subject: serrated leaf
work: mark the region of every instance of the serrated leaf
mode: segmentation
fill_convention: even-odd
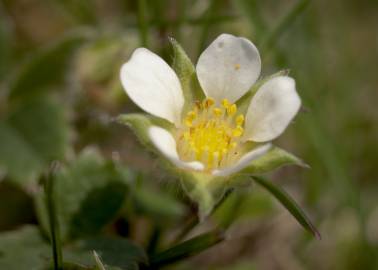
[[[98,153],[94,151],[86,150],[74,161],[64,168],[56,175],[55,192],[55,200],[58,220],[60,225],[62,241],[69,239],[96,234],[107,224],[113,220],[122,206],[127,192],[127,186],[125,176],[119,172],[113,164],[105,161],[101,157]],[[44,202],[45,195],[40,193],[35,197],[36,203],[36,209],[40,222],[45,230],[48,232],[46,208]]]
[[[0,234],[0,269],[13,270],[45,270],[51,261],[51,251],[49,245],[44,240],[38,228],[34,226],[26,226],[21,229]]]
[[[261,157],[255,160],[247,167],[242,170],[239,174],[251,174],[253,175],[266,173],[274,170],[280,167],[287,165],[295,165],[307,168],[309,166],[297,157],[290,153],[278,147],[274,146],[267,153]]]
[[[64,79],[67,72],[70,61],[73,54],[88,38],[88,31],[81,29],[81,30],[70,33],[66,35],[46,48],[44,48],[37,52],[27,61],[21,65],[18,72],[14,77],[9,86],[10,90],[9,99],[13,101],[33,97],[42,93],[47,90],[47,86],[56,85]]]
[[[224,235],[222,231],[218,230],[215,230],[210,232],[202,234],[175,246],[167,250],[152,256],[150,260],[150,264],[152,268],[157,267],[168,265],[195,255],[215,245],[224,240]]]
[[[179,43],[175,39],[171,38],[169,39],[173,49],[173,59],[172,68],[176,73],[181,83],[182,88],[185,100],[185,104],[184,109],[190,109],[190,108],[195,100],[203,100],[205,96],[202,91],[198,81],[195,68],[189,57],[188,57],[186,53]]]
[[[304,212],[296,202],[291,198],[289,194],[279,187],[278,187],[261,177],[254,176],[253,178],[255,181],[257,183],[268,191],[285,207],[302,226],[308,231],[313,234],[316,238],[320,239],[321,237],[318,231]]]
[[[69,137],[68,135],[69,129],[63,106],[54,103],[44,99],[40,99],[27,102],[17,110],[12,112],[4,121],[0,123],[0,168],[8,175],[10,180],[23,186],[31,184],[49,162],[55,159],[62,159],[69,147]]]
[[[98,237],[81,240],[66,248],[64,255],[65,261],[89,267],[93,267],[96,266],[96,261],[93,255],[93,251],[95,251],[101,259],[102,264],[106,267],[107,270],[115,269],[126,270],[137,270],[139,269],[138,265],[147,262],[147,257],[143,249],[126,239],[122,238]]]

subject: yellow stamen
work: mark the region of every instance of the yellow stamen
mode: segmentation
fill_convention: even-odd
[[[230,105],[230,103],[227,99],[223,99],[222,102],[223,107],[227,109]]]
[[[234,104],[230,105],[227,109],[226,107],[227,113],[229,116],[233,116],[236,112],[237,111],[237,107],[236,104]]]
[[[240,114],[237,115],[237,105],[231,103],[226,98],[222,101],[220,106],[215,106],[215,102],[212,98],[208,98],[201,102],[195,102],[193,109],[187,113],[183,120],[183,125],[178,132],[178,142],[177,149],[181,159],[185,161],[198,161],[205,165],[205,170],[210,172],[212,169],[226,166],[235,158],[228,158],[239,152],[240,142],[240,138],[244,131],[243,126],[244,120],[244,116]],[[211,113],[207,113],[211,107]]]
[[[243,134],[244,130],[241,126],[237,126],[233,131],[232,133],[234,137],[239,137]]]
[[[222,115],[222,110],[218,108],[214,108],[213,111],[214,115],[218,117]]]
[[[236,119],[236,122],[238,126],[239,126],[243,125],[244,121],[245,120],[243,115],[238,115]]]

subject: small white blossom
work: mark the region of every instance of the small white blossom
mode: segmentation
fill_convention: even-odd
[[[247,111],[240,111],[235,103],[249,91],[260,76],[261,64],[259,52],[252,42],[247,39],[226,34],[222,34],[202,53],[196,66],[198,80],[206,98],[202,101],[192,101],[191,108],[188,112],[183,112],[185,101],[180,81],[175,73],[167,63],[158,56],[145,48],[138,48],[133,54],[130,60],[122,66],[120,75],[122,83],[128,95],[135,104],[145,111],[153,115],[167,120],[174,125],[173,131],[157,126],[149,127],[148,134],[153,145],[169,160],[175,165],[184,169],[202,172],[209,175],[218,176],[227,176],[236,173],[267,152],[271,146],[270,142],[282,134],[285,129],[300,109],[301,102],[295,88],[295,81],[287,76],[275,76],[263,84],[252,98]]]

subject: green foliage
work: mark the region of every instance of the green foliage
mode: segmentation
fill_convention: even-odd
[[[89,33],[87,29],[82,29],[66,35],[51,45],[32,55],[29,60],[24,63],[19,69],[18,73],[14,77],[10,84],[10,90],[9,97],[10,101],[18,101],[27,98],[34,97],[48,90],[53,85],[58,85],[66,77],[70,61],[74,52],[82,45],[84,41],[88,40]]]
[[[264,178],[255,176],[253,178],[256,182],[267,190],[292,214],[303,227],[319,239],[321,238],[320,234],[307,216],[304,212],[294,200],[282,189],[265,180]]]
[[[99,233],[103,227],[113,220],[122,206],[126,197],[128,179],[121,175],[114,164],[104,161],[97,152],[88,150],[82,153],[75,162],[64,168],[56,176],[55,188],[56,192],[55,197],[58,221],[60,225],[62,240],[70,239]],[[36,208],[39,219],[47,232],[47,214],[44,202],[45,194],[41,193],[36,197]]]
[[[194,100],[204,100],[204,94],[199,85],[196,73],[195,67],[186,53],[179,43],[175,39],[171,38],[169,40],[173,49],[173,59],[172,68],[176,73],[181,83],[182,88],[185,100],[185,106],[184,110],[190,110]]]
[[[153,125],[162,127],[168,129],[168,130],[172,128],[172,124],[165,120],[157,118],[153,116],[147,114],[137,113],[130,114],[125,114],[118,116],[117,121],[122,124],[129,126],[141,143],[151,149],[155,149],[151,142],[150,138],[148,134],[148,129]]]
[[[152,217],[158,222],[165,222],[169,219],[176,219],[182,217],[185,209],[183,204],[182,204],[176,200],[171,196],[165,192],[160,191],[151,189],[146,186],[134,188],[131,192],[133,197],[135,201],[136,206],[140,212]]]
[[[151,267],[157,267],[166,265],[171,264],[175,262],[195,255],[202,251],[211,247],[215,245],[224,240],[224,235],[222,231],[218,230],[215,230],[210,232],[202,234],[175,246],[169,249],[155,255],[151,257],[150,262]]]
[[[93,255],[93,250],[97,253],[106,269],[109,270],[113,269],[126,270],[138,270],[138,264],[143,263],[147,263],[147,257],[142,249],[128,240],[120,238],[102,237],[96,237],[81,240],[71,245],[65,249],[64,257],[66,262],[69,262],[88,267],[92,267],[98,264]]]
[[[0,269],[15,270],[45,270],[49,264],[51,259],[50,247],[43,239],[38,228],[33,226],[25,226],[19,230],[0,234]]]
[[[65,154],[69,147],[69,140],[68,133],[69,129],[64,111],[64,107],[46,99],[41,99],[37,100],[32,100],[10,113],[8,117],[0,123],[0,166],[8,175],[10,180],[21,185],[30,185],[50,161],[56,159],[63,159]]]
[[[320,1],[298,0],[293,2],[245,0],[229,1],[208,0],[152,1],[87,1],[65,0],[34,1],[4,0],[0,3],[0,228],[0,270],[54,270],[49,228],[45,197],[37,181],[53,159],[65,164],[54,178],[57,208],[50,210],[50,217],[57,215],[63,239],[63,270],[90,270],[155,269],[166,266],[172,269],[216,269],[231,270],[292,267],[308,269],[377,269],[377,218],[376,165],[378,132],[375,109],[376,79],[376,43],[370,41],[376,30],[376,1]],[[144,45],[169,61],[179,78],[185,95],[185,111],[191,101],[204,99],[193,64],[188,55],[197,56],[221,32],[249,38],[260,49],[263,76],[237,104],[240,111],[245,112],[253,96],[262,84],[274,76],[287,75],[286,69],[267,77],[273,71],[289,68],[304,105],[296,122],[279,142],[293,150],[311,164],[312,170],[276,170],[272,177],[282,183],[297,179],[295,190],[303,200],[303,207],[314,213],[325,239],[319,242],[301,232],[285,215],[276,217],[275,197],[305,229],[317,236],[316,230],[302,209],[288,194],[277,185],[257,176],[287,165],[308,166],[295,156],[277,147],[253,162],[239,174],[231,178],[205,177],[192,173],[180,175],[184,194],[177,187],[144,152],[135,147],[133,138],[126,129],[109,120],[115,115],[134,110],[119,83],[119,66],[128,59],[132,49]],[[171,129],[173,125],[153,117],[137,113],[119,116],[119,122],[128,125],[145,145],[153,150],[147,131],[152,124]],[[229,230],[230,241],[219,249],[198,255],[225,238],[219,229],[206,234],[200,233],[213,227]],[[147,175],[143,181],[130,175],[129,166],[139,175]],[[94,143],[100,151],[82,150]],[[196,254],[199,260],[185,260]]]
[[[239,174],[250,174],[254,175],[259,174],[270,172],[280,167],[288,165],[295,165],[307,168],[309,166],[297,157],[290,153],[278,147],[273,146],[268,152],[261,157],[251,162],[251,164],[242,170]]]

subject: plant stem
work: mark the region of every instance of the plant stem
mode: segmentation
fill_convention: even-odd
[[[54,196],[54,179],[57,168],[58,170],[59,163],[53,162],[50,167],[49,171],[45,179],[44,186],[46,198],[46,203],[48,214],[51,238],[54,267],[55,270],[63,270],[62,255],[61,244],[59,232],[59,227],[58,222],[56,216],[56,210]]]
[[[193,215],[186,224],[180,232],[176,237],[173,242],[173,244],[177,244],[178,243],[183,239],[198,225],[199,221],[199,219],[197,215]],[[229,196],[234,190],[232,187],[225,192],[225,194],[219,202],[215,205],[213,209],[209,215],[209,217],[224,203]]]

